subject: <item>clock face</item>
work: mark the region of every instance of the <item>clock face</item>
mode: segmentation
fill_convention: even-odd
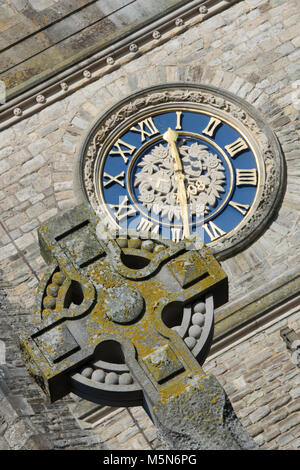
[[[280,199],[283,189],[283,159],[276,138],[261,116],[248,104],[228,93],[206,86],[171,84],[143,90],[117,104],[98,119],[85,137],[80,153],[80,165],[81,183],[85,196],[103,221],[113,229],[130,230],[155,234],[176,242],[186,239],[197,233],[220,259],[240,250],[252,241],[266,225]]]
[[[119,226],[140,231],[151,231],[174,241],[179,241],[196,232],[200,234],[206,244],[212,243],[238,227],[249,211],[255,199],[259,178],[259,170],[254,152],[244,135],[227,122],[209,113],[177,107],[140,116],[124,127],[110,143],[103,155],[97,170],[99,192],[112,221]],[[169,128],[173,133],[173,143],[165,137]],[[179,160],[179,171],[176,165],[175,154]]]

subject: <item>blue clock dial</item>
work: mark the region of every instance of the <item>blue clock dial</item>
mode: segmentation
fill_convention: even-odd
[[[161,110],[138,118],[120,129],[117,135],[106,148],[99,164],[98,175],[99,192],[106,209],[114,223],[124,229],[135,229],[139,231],[151,231],[176,241],[183,239],[188,234],[198,232],[206,244],[211,244],[236,229],[249,213],[254,202],[259,181],[259,170],[254,153],[247,139],[230,123],[215,115],[183,108]]]

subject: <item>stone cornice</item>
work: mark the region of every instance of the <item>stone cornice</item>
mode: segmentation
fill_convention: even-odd
[[[113,71],[121,66],[160,45],[191,27],[208,19],[241,0],[195,0],[152,23],[136,31],[125,38],[102,50],[85,60],[73,66],[68,68],[51,79],[43,82],[4,104],[0,108],[0,131],[37,112],[49,105],[69,95],[88,84]]]
[[[299,296],[300,280],[298,268],[292,268],[281,276],[273,280],[268,286],[267,293],[264,285],[260,287],[250,295],[230,303],[218,309],[215,321],[214,343],[213,344],[211,354],[217,353],[217,351],[255,331],[261,326],[267,323],[283,314],[287,314],[294,307],[299,307]]]
[[[293,294],[295,295],[282,304],[274,306],[274,308],[266,310],[262,315],[258,315],[247,323],[239,325],[238,329],[234,327],[228,329],[225,336],[219,337],[214,337],[211,349],[208,356],[207,360],[213,360],[218,356],[222,355],[228,350],[243,342],[247,341],[252,337],[258,335],[259,333],[279,324],[279,328],[281,322],[295,315],[299,316],[299,302],[300,298],[299,294]]]

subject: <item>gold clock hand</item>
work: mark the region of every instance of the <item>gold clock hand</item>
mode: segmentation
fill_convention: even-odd
[[[181,161],[176,144],[178,133],[170,128],[166,132],[163,136],[164,140],[169,144],[174,164],[175,177],[178,189],[178,197],[180,205],[183,224],[183,237],[189,239],[190,237],[189,222],[188,215],[187,196],[184,181],[184,175],[182,169],[182,165]]]

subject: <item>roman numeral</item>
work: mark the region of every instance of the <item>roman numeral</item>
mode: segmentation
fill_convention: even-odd
[[[236,185],[238,186],[245,185],[249,185],[256,186],[257,184],[257,173],[255,168],[253,169],[237,169],[236,172]]]
[[[137,231],[148,232],[151,230],[151,233],[158,234],[159,229],[159,225],[156,225],[152,230],[153,224],[154,223],[145,218],[142,218],[138,226],[137,227]]]
[[[118,150],[110,150],[110,155],[120,155],[123,159],[123,160],[126,165],[128,161],[128,157],[125,155],[132,155],[132,154],[136,149],[136,147],[127,143],[120,139],[119,139],[113,144],[115,145],[112,146],[117,147]],[[123,148],[121,147],[125,147],[125,149]]]
[[[244,204],[233,202],[235,201],[231,201],[230,200],[229,205],[233,207],[237,210],[243,215],[245,215],[249,209],[250,206],[248,204]]]
[[[123,170],[121,173],[115,176],[113,176],[105,172],[104,171],[103,177],[109,179],[108,181],[104,182],[104,187],[106,187],[114,183],[118,183],[119,184],[123,187],[125,186],[124,181],[125,172]]]
[[[209,122],[207,126],[202,132],[202,134],[209,135],[207,136],[213,137],[215,132],[217,128],[221,123],[221,120],[212,117]]]
[[[176,114],[176,128],[177,130],[181,130],[182,129],[181,125],[182,111],[177,111]]]
[[[215,224],[212,222],[208,222],[208,224],[203,224],[203,228],[206,232],[210,238],[210,241],[213,241],[222,236],[226,234],[226,232],[224,231]]]
[[[182,240],[183,235],[182,230],[181,228],[171,228],[171,233],[172,241],[176,243]]]
[[[116,207],[117,211],[115,213],[115,217],[120,221],[129,216],[136,214],[136,211],[134,207],[130,204],[127,196],[125,196],[120,204],[121,205],[110,205],[114,210]]]
[[[225,148],[229,154],[232,158],[242,151],[243,150],[247,149],[248,147],[247,143],[240,137],[237,140],[230,144],[225,146]]]
[[[150,117],[138,123],[139,128],[133,127],[130,128],[130,131],[137,132],[141,134],[141,141],[144,142],[146,138],[145,136],[151,137],[150,136],[160,133],[159,132],[154,123],[152,118]]]

